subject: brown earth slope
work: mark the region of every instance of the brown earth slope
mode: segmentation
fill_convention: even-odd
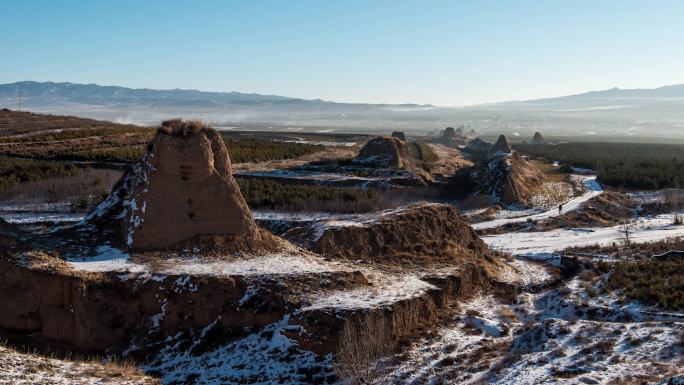
[[[65,131],[77,129],[94,128],[116,128],[133,127],[133,126],[71,116],[66,116],[34,113],[22,111],[15,111],[3,108],[0,112],[0,135],[14,135],[28,133],[46,132],[60,130]]]
[[[490,260],[490,252],[486,245],[463,219],[457,209],[445,204],[419,204],[381,215],[378,219],[350,226],[330,226],[309,246],[312,250],[329,257],[394,262],[448,263],[470,261],[485,259]]]

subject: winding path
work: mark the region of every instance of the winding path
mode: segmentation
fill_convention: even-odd
[[[556,208],[544,212],[507,218],[503,218],[476,223],[471,226],[476,230],[493,228],[512,223],[524,222],[528,220],[533,220],[533,221],[545,219],[561,215]],[[596,180],[596,176],[577,176],[582,178],[582,183],[587,187],[588,191],[581,195],[570,200],[563,204],[563,214],[578,209],[582,204],[604,192],[600,185]]]
[[[531,256],[554,253],[570,247],[579,247],[595,245],[607,246],[617,242],[621,242],[623,238],[623,225],[618,226],[589,228],[562,229],[540,232],[518,232],[484,236],[482,238],[490,247],[516,255],[522,255]],[[665,214],[646,219],[639,219],[629,224],[630,230],[630,241],[636,243],[642,243],[658,241],[678,237],[684,237],[684,226],[673,225],[673,214]]]

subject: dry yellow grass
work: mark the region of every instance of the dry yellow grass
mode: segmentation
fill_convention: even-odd
[[[54,356],[45,356],[30,352],[21,352],[0,342],[0,383],[13,383],[88,384],[137,384],[144,385],[161,384],[158,379],[145,375],[135,362],[131,360],[95,357],[83,358],[76,356],[71,356],[63,358],[58,358]]]

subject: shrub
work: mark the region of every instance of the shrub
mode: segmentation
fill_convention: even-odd
[[[606,281],[606,290],[620,290],[626,299],[636,300],[670,310],[684,309],[684,260],[655,260],[620,262],[614,264]]]
[[[386,324],[384,316],[368,314],[358,324],[352,321],[347,321],[339,335],[339,346],[333,369],[338,376],[347,383],[355,385],[377,385],[394,383],[390,379],[391,369],[387,359],[392,353],[394,346],[389,330]]]
[[[238,185],[250,208],[255,209],[259,208],[297,210],[306,210],[310,211],[319,210],[342,212],[367,211],[376,208],[380,203],[378,191],[373,189],[350,188],[282,183],[267,179],[251,178],[237,178]]]
[[[325,147],[321,145],[278,141],[265,139],[249,138],[242,138],[238,139],[232,138],[226,138],[224,135],[224,140],[230,154],[231,161],[234,163],[257,162],[273,160],[291,159],[317,152],[322,151]]]
[[[684,145],[666,144],[622,143],[562,143],[557,145],[546,144],[519,144],[515,146],[518,151],[534,156],[544,158],[550,161],[561,161],[563,171],[570,171],[569,165],[597,170],[600,181],[606,185],[613,186],[648,189],[656,189],[676,186],[678,180],[684,180]]]
[[[0,156],[0,191],[17,185],[23,182],[45,179],[52,177],[63,176],[72,176],[77,172],[78,168],[70,163],[15,159],[3,156]]]

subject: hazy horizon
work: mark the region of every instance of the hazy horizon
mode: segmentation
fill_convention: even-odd
[[[367,104],[363,102],[330,100],[321,98],[312,98],[308,99],[295,97],[290,95],[284,95],[266,92],[260,93],[232,89],[222,90],[211,90],[192,88],[168,87],[170,88],[156,88],[129,86],[125,86],[118,84],[102,84],[95,82],[81,83],[65,81],[24,79],[6,83],[0,83],[0,85],[4,85],[29,82],[40,83],[70,84],[79,85],[92,85],[104,87],[119,87],[134,90],[169,91],[191,91],[204,92],[227,93],[255,94],[266,96],[273,96],[303,100],[308,101],[321,100],[325,102],[348,104]],[[485,102],[469,105],[442,105],[412,102],[396,103],[379,102],[367,103],[368,104],[394,104],[398,105],[403,104],[408,104],[450,108],[485,106],[491,104],[517,102],[525,102],[539,100],[560,98],[585,94],[592,92],[615,90],[653,90],[673,86],[684,86],[684,83],[680,84],[664,84],[649,88],[626,88],[616,86],[604,89],[589,89],[574,94],[556,95],[548,95],[533,99],[520,99],[502,100],[490,102]]]
[[[439,106],[469,106],[477,104],[556,97],[618,87],[622,89],[651,88],[684,82],[680,69],[684,63],[684,53],[679,48],[684,32],[678,16],[684,13],[684,3],[673,1],[579,1],[568,3],[535,1],[503,2],[388,1],[329,3],[309,1],[218,2],[187,3],[178,1],[96,3],[76,1],[54,2],[31,0],[5,5],[6,21],[0,26],[9,46],[0,68],[0,84],[25,80],[82,83],[157,89],[194,89],[206,91],[254,93],[351,103],[428,104]]]

